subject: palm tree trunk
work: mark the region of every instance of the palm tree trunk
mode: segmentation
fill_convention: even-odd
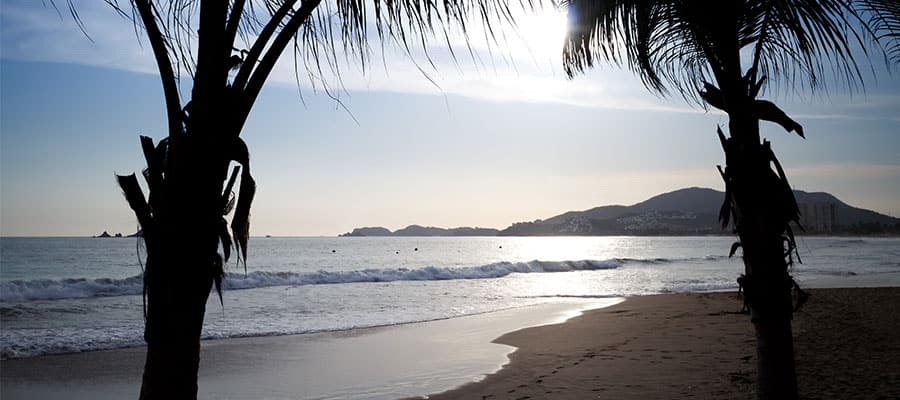
[[[729,106],[729,128],[732,138],[726,141],[727,184],[733,203],[734,220],[742,248],[745,273],[741,280],[745,295],[751,311],[751,320],[755,327],[757,340],[758,376],[758,399],[798,399],[791,329],[792,301],[791,296],[792,286],[785,255],[786,200],[784,191],[785,183],[771,169],[772,157],[768,143],[759,143],[759,121],[752,109],[752,98],[739,99],[740,107]]]
[[[172,228],[188,233],[165,238],[165,244],[157,247],[148,254],[147,272],[147,312],[145,326],[145,340],[147,344],[147,352],[140,397],[145,400],[156,399],[196,399],[199,362],[200,338],[206,303],[213,279],[204,266],[204,257],[209,264],[210,247],[199,242],[208,242],[199,238],[190,238],[191,227],[181,226],[176,222]]]
[[[140,399],[196,399],[201,330],[207,301],[214,279],[222,270],[222,258],[218,253],[219,235],[224,225],[222,214],[222,185],[227,164],[220,159],[214,145],[208,140],[200,140],[197,135],[186,135],[179,140],[178,146],[163,144],[155,148],[149,138],[141,138],[149,165],[146,175],[150,189],[150,203],[145,202],[134,175],[119,178],[120,184],[143,229],[147,253],[147,259],[144,277],[145,315],[145,340],[148,345]]]

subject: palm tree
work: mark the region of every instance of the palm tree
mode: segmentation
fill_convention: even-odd
[[[790,222],[798,223],[799,211],[788,182],[768,140],[760,141],[759,120],[771,121],[803,137],[803,128],[771,102],[757,98],[768,80],[815,92],[835,83],[854,89],[863,84],[857,56],[881,53],[897,61],[898,4],[895,0],[865,1],[839,0],[609,0],[563,0],[569,15],[569,28],[563,53],[564,66],[570,77],[602,61],[623,66],[638,74],[646,88],[662,96],[673,90],[689,102],[720,109],[729,115],[728,136],[718,130],[727,163],[722,173],[727,194],[719,216],[724,228],[732,220],[739,238],[731,253],[741,246],[745,270],[740,280],[756,331],[758,362],[758,397],[762,399],[797,399],[791,328],[793,280],[789,274],[795,243]]]
[[[309,0],[128,0],[123,8],[117,0],[103,0],[144,32],[154,55],[164,91],[168,125],[165,138],[156,143],[143,135],[140,140],[147,167],[143,172],[149,191],[146,198],[134,174],[118,177],[118,182],[140,225],[147,252],[144,277],[146,359],[140,398],[145,399],[196,399],[201,329],[208,297],[213,285],[220,292],[224,266],[234,245],[246,268],[250,208],[256,188],[250,169],[248,149],[240,135],[256,99],[281,55],[290,47],[298,64],[306,66],[308,73],[316,77],[339,72],[338,63],[345,56],[365,64],[369,56],[369,35],[395,43],[410,52],[410,46],[420,46],[427,56],[426,39],[437,38],[448,44],[454,31],[466,35],[471,20],[488,25],[513,22],[507,0],[407,0],[391,1],[339,0],[334,2]],[[178,88],[186,82],[192,83],[188,101],[184,104]],[[72,0],[67,0],[68,9],[83,30]],[[230,233],[224,217],[233,212]],[[237,198],[232,193],[240,175]],[[237,163],[229,175],[230,163]],[[182,80],[182,71],[190,75]]]

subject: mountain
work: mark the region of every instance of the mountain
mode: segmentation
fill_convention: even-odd
[[[571,235],[678,235],[721,234],[731,231],[722,229],[718,221],[718,213],[724,198],[724,193],[712,189],[692,187],[662,194],[630,206],[615,205],[598,207],[583,211],[571,211],[542,220],[517,223],[499,232],[504,236]],[[859,234],[900,233],[900,219],[850,206],[828,193],[794,191],[801,214],[800,223],[808,234]]]
[[[425,227],[417,225],[410,225],[405,228],[394,231],[392,236],[495,236],[499,231],[495,229],[487,228],[482,228],[462,227],[445,229],[436,227]]]
[[[708,214],[712,213],[717,215],[724,199],[724,193],[712,189],[704,188],[692,187],[658,195],[629,207],[631,211],[644,212],[655,210],[680,210],[689,211],[697,213]]]
[[[723,229],[718,220],[718,213],[724,199],[724,193],[713,189],[692,187],[658,195],[636,204],[628,206],[619,205],[601,206],[582,211],[571,211],[542,220],[515,223],[502,230],[483,228],[442,228],[411,225],[393,232],[383,227],[357,228],[340,236],[551,236],[578,235],[590,236],[609,235],[713,235],[730,233],[732,228]],[[900,234],[900,219],[848,205],[831,194],[820,192],[793,191],[801,214],[800,221],[803,231],[795,228],[795,232],[809,234]]]
[[[409,237],[414,236],[418,237],[425,236],[496,236],[499,232],[497,229],[472,227],[444,228],[434,227],[426,227],[418,225],[411,225],[393,232],[383,227],[373,227],[357,228],[350,232],[338,236],[344,237],[367,236],[402,236]]]

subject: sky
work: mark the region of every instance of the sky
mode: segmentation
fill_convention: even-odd
[[[376,50],[367,68],[347,61],[339,81],[331,77],[330,94],[307,79],[295,80],[291,56],[284,57],[260,96],[242,135],[249,147],[258,190],[251,214],[251,235],[332,236],[366,225],[397,229],[412,224],[448,227],[467,226],[503,228],[511,224],[604,205],[636,203],[656,194],[691,186],[724,188],[715,166],[725,161],[714,130],[728,121],[723,114],[692,107],[679,98],[661,98],[648,93],[633,74],[608,65],[568,80],[562,69],[560,55],[565,16],[549,8],[521,17],[519,33],[511,34],[501,49],[473,39],[476,58],[460,56],[455,63],[437,41],[432,49],[434,66],[421,56],[411,58],[392,46]],[[161,139],[166,129],[162,92],[149,46],[137,38],[131,25],[98,1],[75,1],[92,41],[85,37],[69,17],[32,0],[0,0],[0,236],[87,236],[104,231],[130,233],[138,228],[113,176],[143,169],[138,134]],[[864,94],[833,90],[829,94],[773,93],[767,96],[805,127],[806,141],[767,122],[761,128],[781,160],[795,189],[830,192],[849,204],[900,217],[900,78],[877,62],[865,68],[866,88]],[[453,40],[459,54],[466,49]]]

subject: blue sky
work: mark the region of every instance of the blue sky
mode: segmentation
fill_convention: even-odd
[[[689,186],[723,187],[714,166],[724,161],[715,134],[716,124],[726,124],[724,115],[691,108],[678,99],[660,99],[648,94],[632,75],[608,66],[567,81],[558,62],[558,42],[564,18],[551,12],[524,20],[522,39],[511,40],[507,49],[476,61],[464,58],[454,65],[436,49],[436,68],[424,68],[438,88],[422,75],[408,58],[390,49],[365,71],[351,64],[344,69],[340,97],[349,112],[307,81],[300,82],[304,101],[300,102],[289,57],[278,69],[259,100],[244,132],[259,187],[252,215],[252,235],[334,235],[359,226],[384,226],[394,230],[409,224],[504,227],[512,223],[605,204],[631,204],[658,193]],[[98,2],[79,2],[79,9],[95,42],[85,40],[71,21],[34,1],[3,0],[0,10],[0,235],[91,235],[102,231],[133,232],[137,224],[115,184],[114,174],[137,172],[142,168],[138,134],[160,138],[165,128],[161,89],[149,49],[140,46],[129,24]],[[781,93],[771,97],[805,127],[807,141],[766,123],[762,133],[772,141],[795,189],[830,192],[851,204],[900,217],[900,78],[880,73],[877,79],[868,79],[866,94],[849,95],[839,90],[815,97]]]

